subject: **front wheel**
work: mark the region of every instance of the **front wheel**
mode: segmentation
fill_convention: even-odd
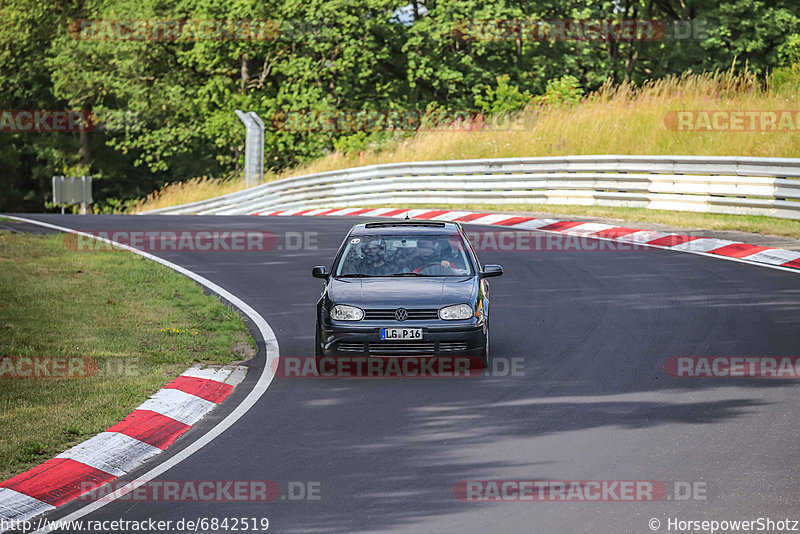
[[[319,326],[317,324],[315,334],[315,355],[318,360],[323,356],[323,352],[321,347],[321,343],[320,330]]]
[[[485,344],[483,351],[480,353],[479,360],[480,363],[477,364],[477,368],[485,369],[489,367],[490,350],[489,339],[489,335],[488,324],[487,326]]]
[[[317,324],[315,335],[315,361],[316,369],[318,374],[321,372],[324,355],[321,345],[321,339],[319,327]]]

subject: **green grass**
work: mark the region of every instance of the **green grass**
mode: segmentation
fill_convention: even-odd
[[[196,363],[228,364],[255,355],[255,346],[238,314],[204,291],[192,281],[159,264],[127,252],[76,252],[65,247],[63,235],[43,236],[0,233],[0,356],[89,356],[97,362],[99,372],[90,378],[0,378],[0,480],[13,476],[110,427],[183,370]]]
[[[534,212],[543,216],[549,215],[557,218],[567,216],[597,217],[615,219],[625,222],[642,222],[668,225],[676,228],[727,231],[738,231],[777,236],[800,238],[800,220],[783,219],[761,216],[702,213],[682,211],[650,210],[643,208],[538,204],[416,204],[412,205],[378,205],[374,207],[449,209],[482,212]]]
[[[13,223],[17,223],[20,222],[6,217],[0,216],[0,221],[5,222]]]

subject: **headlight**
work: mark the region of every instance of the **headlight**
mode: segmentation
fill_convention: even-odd
[[[462,320],[471,318],[473,314],[473,311],[472,307],[466,304],[455,305],[446,307],[439,310],[439,317],[443,320]]]
[[[334,305],[331,309],[330,315],[332,319],[343,321],[357,321],[363,319],[364,315],[363,310],[355,306],[343,305]]]

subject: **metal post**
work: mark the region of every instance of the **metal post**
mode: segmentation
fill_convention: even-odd
[[[86,176],[81,176],[81,201],[80,214],[86,214],[86,201],[87,195],[86,180]]]
[[[244,124],[246,128],[245,161],[245,187],[249,188],[261,182],[263,177],[263,156],[264,134],[264,123],[255,112],[246,113],[240,110],[235,110],[236,114]]]
[[[247,188],[251,187],[254,180],[255,169],[253,167],[254,160],[253,149],[253,142],[254,122],[250,116],[242,111],[237,109],[235,112],[239,118],[244,124],[246,128],[245,157],[245,187]]]
[[[255,185],[260,184],[263,180],[264,152],[265,123],[262,120],[255,112],[251,111],[249,114],[256,126],[256,132],[258,136],[256,142],[255,171],[256,171],[255,180],[256,178]]]

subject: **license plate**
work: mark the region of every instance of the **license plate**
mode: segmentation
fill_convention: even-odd
[[[422,329],[418,328],[382,328],[380,330],[381,340],[417,340],[422,339]]]

